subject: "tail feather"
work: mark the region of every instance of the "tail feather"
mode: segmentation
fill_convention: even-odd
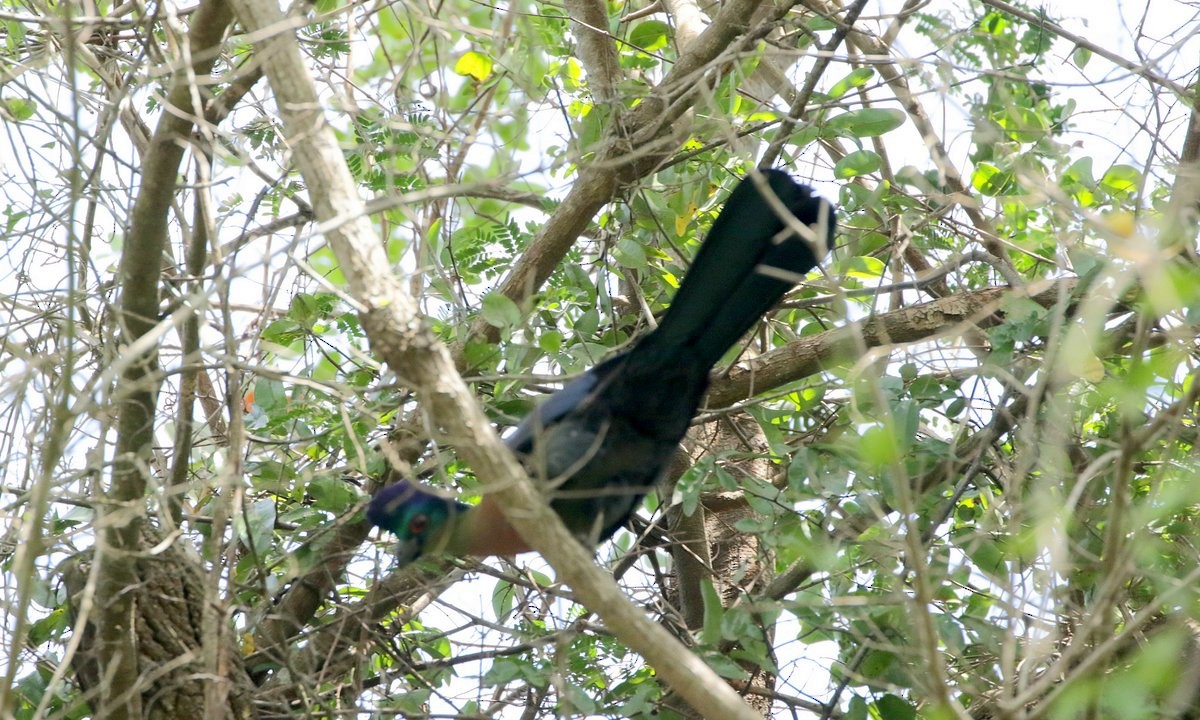
[[[788,229],[789,225],[764,197],[754,177],[746,177],[731,194],[703,244],[658,328],[632,349],[630,361],[671,362],[682,353],[698,365],[709,368],[808,271],[815,267],[833,241],[834,208],[781,170],[763,170],[761,175],[778,200],[800,223],[812,227],[826,247],[820,249]]]

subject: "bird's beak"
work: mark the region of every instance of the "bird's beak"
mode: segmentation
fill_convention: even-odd
[[[400,566],[404,566],[409,564],[416,560],[421,554],[422,547],[418,539],[414,538],[409,539],[401,542],[396,546],[396,557]]]

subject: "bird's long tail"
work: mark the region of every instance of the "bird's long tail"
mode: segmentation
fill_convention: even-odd
[[[834,206],[780,170],[763,170],[760,177],[746,176],[734,190],[712,227],[658,328],[636,345],[629,355],[632,363],[674,362],[681,358],[700,367],[711,368],[739,338],[815,265],[832,246],[835,218]],[[794,220],[813,229],[814,243],[790,229]],[[762,191],[764,184],[779,202],[773,204]],[[785,218],[777,208],[789,211],[794,218]]]

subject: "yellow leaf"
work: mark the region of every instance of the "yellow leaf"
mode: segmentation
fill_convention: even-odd
[[[677,236],[683,236],[691,219],[694,215],[697,208],[696,203],[689,203],[688,207],[684,214],[675,216],[675,228]]]
[[[565,70],[565,76],[575,88],[579,88],[582,78],[582,67],[579,61],[573,57],[569,57],[566,63]]]
[[[1127,238],[1132,236],[1136,231],[1136,222],[1133,214],[1126,211],[1117,211],[1105,215],[1105,222],[1109,230],[1118,236]]]
[[[493,68],[493,62],[489,57],[481,53],[473,51],[468,51],[462,55],[456,63],[454,70],[458,75],[471,77],[481,83],[490,76]]]
[[[1105,379],[1105,369],[1101,360],[1085,346],[1075,348],[1070,352],[1064,352],[1064,360],[1065,368],[1068,374],[1095,384]]]
[[[1136,216],[1128,211],[1115,211],[1106,214],[1101,218],[1102,225],[1110,234],[1104,237],[1110,254],[1137,263],[1144,264],[1152,261],[1157,256],[1157,249],[1152,239],[1139,232]]]

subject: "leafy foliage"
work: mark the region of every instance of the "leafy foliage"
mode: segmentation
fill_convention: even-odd
[[[1151,54],[1026,5],[932,2],[907,15],[857,20],[851,37],[807,2],[689,76],[664,102],[661,82],[688,62],[687,21],[645,4],[604,3],[609,70],[586,53],[582,26],[554,5],[504,8],[452,0],[437,7],[319,4],[298,32],[349,169],[367,197],[389,260],[501,429],[514,424],[562,376],[580,372],[638,335],[669,302],[733,180],[765,158],[814,183],[840,204],[839,248],[729,359],[735,368],[716,379],[688,469],[648,500],[639,522],[597,555],[630,593],[767,714],[822,718],[1185,717],[1196,714],[1198,490],[1196,329],[1200,292],[1187,136],[1196,70],[1195,37],[1166,11],[1148,8],[1137,37],[1158,42]],[[389,471],[420,475],[472,501],[491,489],[433,438],[439,421],[410,393],[404,368],[382,367],[312,211],[314,196],[293,167],[287,134],[253,74],[253,46],[237,34],[218,48],[211,92],[231,104],[204,115],[162,223],[171,230],[158,284],[153,442],[136,460],[148,488],[135,510],[172,534],[207,577],[208,637],[235,637],[260,703],[279,713],[496,716],[678,717],[692,711],[533,557],[464,565],[468,579],[441,595],[448,566],[404,576],[392,572],[386,541],[365,534],[361,502]],[[1,112],[9,141],[0,158],[5,306],[0,559],[5,613],[0,716],[93,718],[86,674],[69,664],[85,626],[63,583],[64,562],[99,543],[129,396],[123,306],[136,202],[156,190],[139,185],[159,148],[141,141],[167,111],[167,68],[186,67],[181,20],[127,7],[113,17],[7,3],[0,24]],[[564,200],[598,166],[621,178],[569,247],[549,247],[546,229],[581,206]],[[631,118],[657,102],[675,132],[630,136]],[[679,549],[690,523],[703,526],[700,563]],[[518,266],[538,279],[507,284]],[[733,439],[704,435],[734,425]]]

